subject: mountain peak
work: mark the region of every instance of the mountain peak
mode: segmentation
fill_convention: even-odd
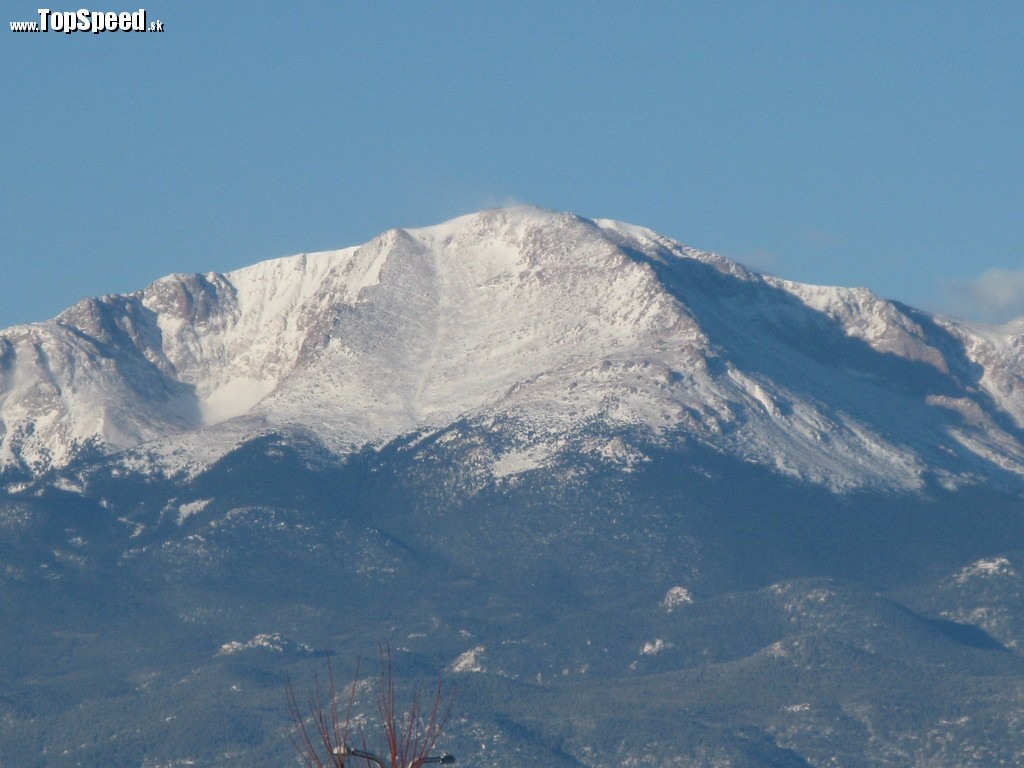
[[[360,247],[274,259],[225,274],[171,275],[134,294],[83,300],[50,322],[0,331],[0,465],[36,474],[90,456],[129,450],[157,457],[155,470],[171,472],[206,462],[231,446],[269,430],[309,432],[338,454],[458,422],[501,426],[509,453],[552,462],[563,451],[599,447],[618,434],[638,444],[624,453],[642,457],[644,444],[676,447],[697,443],[836,489],[872,485],[906,489],[1024,473],[1020,356],[1002,335],[977,331],[879,298],[864,289],[824,288],[763,276],[719,255],[694,250],[641,226],[524,206],[483,211],[424,228],[388,230]],[[497,478],[517,463],[496,454],[485,469]]]

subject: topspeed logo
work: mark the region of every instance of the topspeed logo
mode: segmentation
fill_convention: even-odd
[[[97,34],[107,31],[147,31],[146,22],[146,9],[140,9],[136,12],[98,12],[83,8],[76,11],[52,11],[48,9],[38,9],[39,19],[39,31],[45,32],[50,31],[72,34],[74,32],[90,32]]]

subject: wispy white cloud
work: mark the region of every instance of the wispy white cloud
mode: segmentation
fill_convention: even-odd
[[[992,268],[969,280],[953,282],[949,287],[950,297],[958,312],[962,314],[989,322],[1005,322],[1016,317],[1024,316],[1024,270],[1013,270]]]
[[[474,211],[504,208],[512,208],[532,204],[512,195],[505,195],[485,194],[474,197],[472,209]]]

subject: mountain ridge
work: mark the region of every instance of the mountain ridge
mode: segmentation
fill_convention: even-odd
[[[837,490],[869,486],[904,490],[991,480],[1016,484],[1024,473],[1024,359],[1016,326],[982,327],[931,316],[860,289],[811,286],[758,274],[720,255],[697,251],[637,225],[523,207],[472,213],[432,227],[390,230],[359,247],[274,259],[227,273],[168,276],[133,294],[82,300],[51,321],[0,331],[0,467],[36,475],[73,466],[87,456],[124,454],[126,467],[168,473],[198,471],[246,440],[273,431],[311,433],[337,455],[459,421],[513,424],[511,456],[497,457],[490,471],[498,477],[533,468],[590,433],[640,430],[637,444],[616,449],[642,459],[645,444],[696,442]]]

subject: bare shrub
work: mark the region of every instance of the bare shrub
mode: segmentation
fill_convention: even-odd
[[[441,677],[428,696],[419,685],[414,688],[409,706],[404,710],[398,707],[390,647],[384,643],[380,648],[380,671],[374,694],[379,721],[376,740],[371,742],[364,721],[354,722],[353,712],[360,686],[358,662],[352,681],[342,701],[336,686],[332,663],[328,656],[326,683],[317,675],[304,707],[299,704],[291,680],[286,683],[286,692],[292,723],[292,742],[307,768],[342,768],[348,760],[360,760],[368,766],[374,761],[382,768],[416,768],[425,763],[453,763],[451,755],[431,756],[451,713],[454,696],[445,693]]]

